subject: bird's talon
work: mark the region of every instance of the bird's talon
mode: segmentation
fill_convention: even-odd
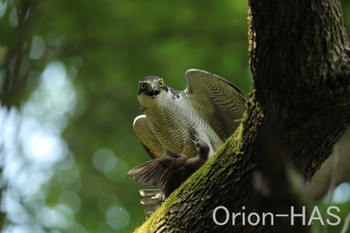
[[[139,191],[140,195],[144,197],[147,196],[151,196],[164,195],[163,191],[160,189],[142,189],[140,190]]]

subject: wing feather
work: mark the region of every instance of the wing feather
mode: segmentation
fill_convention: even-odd
[[[245,104],[246,99],[242,91],[230,82],[214,74],[198,69],[191,69],[186,72],[187,83],[187,87],[184,92],[193,106],[199,113],[211,126],[218,135],[224,141],[233,133],[238,126],[238,124],[236,120],[241,118],[246,108]]]
[[[145,115],[141,115],[137,117],[136,117],[133,124],[134,131],[139,140],[144,148],[147,152],[152,158],[158,158],[162,157],[164,149],[163,148],[152,131],[149,127],[147,121],[147,119]]]

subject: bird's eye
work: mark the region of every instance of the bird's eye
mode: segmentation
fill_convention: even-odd
[[[146,84],[142,82],[142,83],[139,84],[139,85],[141,89],[145,89],[146,88]]]
[[[159,87],[163,87],[164,83],[161,79],[159,82]]]

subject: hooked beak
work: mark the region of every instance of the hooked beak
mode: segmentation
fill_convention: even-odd
[[[157,96],[160,92],[160,91],[157,85],[156,85],[152,83],[149,87],[148,95],[152,97],[152,98],[156,98]]]
[[[156,96],[161,92],[158,90],[151,90],[149,93],[150,96],[152,96],[152,98],[156,98]]]
[[[142,94],[152,97],[154,99],[160,94],[161,90],[158,86],[157,84],[145,82],[146,81],[140,81],[138,91],[138,96]]]

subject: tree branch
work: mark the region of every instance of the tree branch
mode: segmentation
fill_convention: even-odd
[[[346,34],[339,1],[280,1],[251,1],[251,36],[253,47],[251,51],[251,64],[257,96],[266,115],[274,115],[275,124],[279,126],[280,134],[284,136],[284,143],[297,165],[297,169],[304,174],[305,178],[309,179],[320,165],[329,155],[334,143],[344,131],[349,123],[349,78],[347,74],[349,69],[349,62],[348,53],[349,49],[348,38]],[[309,146],[309,144],[316,145],[321,145],[318,150]],[[323,159],[314,161],[316,154]],[[346,71],[340,73],[340,69]],[[335,115],[334,111],[340,113]]]

